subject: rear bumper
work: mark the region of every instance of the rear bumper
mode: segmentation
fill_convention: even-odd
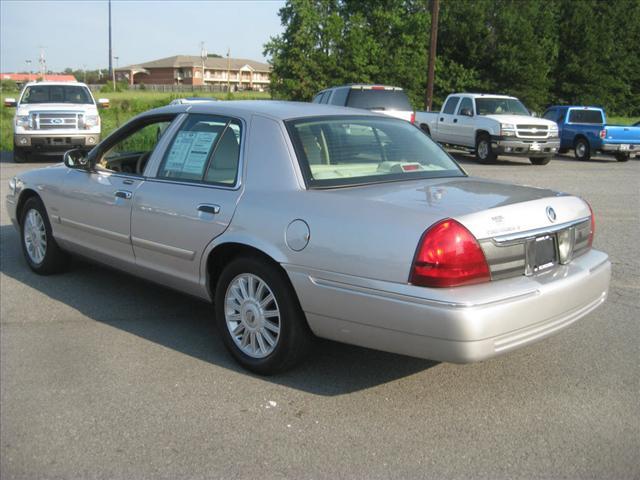
[[[559,138],[532,140],[526,140],[515,137],[501,137],[495,136],[491,138],[492,146],[492,150],[498,154],[503,154],[532,157],[542,157],[555,155],[558,151],[560,147],[560,142]]]
[[[295,267],[285,265],[312,330],[320,337],[371,348],[433,360],[460,363],[480,361],[533,343],[557,332],[583,317],[603,303],[607,296],[611,271],[610,263],[606,254],[592,250],[564,266],[534,277],[521,277],[496,281],[485,284],[449,289],[432,289],[368,280],[359,281],[359,285],[347,283],[348,279],[323,272],[305,272]]]
[[[20,148],[35,152],[48,153],[61,152],[78,147],[83,147],[92,148],[99,143],[100,137],[100,133],[75,133],[71,134],[14,134],[14,146]]]
[[[626,144],[619,144],[603,143],[600,148],[603,152],[610,153],[622,153],[633,154],[640,153],[640,144],[632,144],[634,143]]]

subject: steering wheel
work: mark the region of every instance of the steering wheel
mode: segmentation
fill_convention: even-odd
[[[151,151],[147,152],[146,152],[138,157],[136,164],[136,173],[140,175],[142,175],[147,162],[152,152]]]

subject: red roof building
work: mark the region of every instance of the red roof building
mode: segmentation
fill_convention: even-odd
[[[0,80],[12,80],[16,82],[21,82],[21,83],[40,80],[42,77],[39,73],[37,74],[4,73],[0,73]],[[64,74],[45,74],[44,80],[48,81],[65,82],[77,82],[76,78],[72,75]]]

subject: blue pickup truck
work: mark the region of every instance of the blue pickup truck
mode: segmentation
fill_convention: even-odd
[[[620,162],[628,161],[631,155],[640,153],[640,127],[634,126],[617,126],[607,125],[604,110],[596,107],[578,106],[551,106],[544,112],[543,118],[554,121],[558,124],[560,140],[560,152],[563,153],[573,149],[575,153],[575,157],[580,160],[588,160],[597,152],[613,155]]]

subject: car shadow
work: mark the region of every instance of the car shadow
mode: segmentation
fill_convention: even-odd
[[[182,353],[241,374],[322,396],[337,396],[374,387],[434,367],[439,363],[319,339],[307,361],[292,371],[269,377],[259,377],[248,372],[237,365],[226,350],[214,324],[213,309],[211,304],[120,272],[76,258],[72,260],[69,271],[63,274],[45,277],[34,274],[27,266],[20,248],[18,235],[12,225],[2,225],[0,229],[1,256],[0,271],[11,278],[77,310],[90,319],[113,327]]]

